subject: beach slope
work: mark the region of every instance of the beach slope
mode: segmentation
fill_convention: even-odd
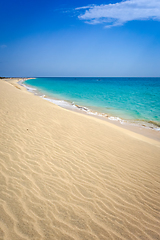
[[[136,134],[99,119],[63,109],[45,100],[26,91],[22,87],[0,80],[0,239],[9,240],[23,240],[78,239],[87,240],[98,239],[133,239],[146,240],[160,239],[160,142]]]

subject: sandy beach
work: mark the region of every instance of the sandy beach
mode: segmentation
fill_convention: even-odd
[[[101,240],[106,239],[147,240],[160,239],[160,141],[152,139],[91,116],[70,111],[59,107],[29,92],[21,86],[17,85],[15,80],[9,82],[0,79],[0,240],[48,240],[52,239]]]

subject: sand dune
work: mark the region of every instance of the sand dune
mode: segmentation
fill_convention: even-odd
[[[147,138],[120,128],[99,119],[66,110],[29,93],[1,80],[0,85],[0,239],[9,240],[26,240],[31,239],[38,240],[61,239],[65,240],[74,239],[102,240],[106,239],[147,240],[160,239],[160,142]]]

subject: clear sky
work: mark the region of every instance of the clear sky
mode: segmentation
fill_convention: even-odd
[[[74,1],[70,0],[10,0],[0,1],[0,7],[1,11],[0,18],[0,76],[20,76],[24,77],[45,76],[104,76],[108,77],[113,76],[146,76],[160,77],[160,0],[126,0],[122,1],[118,0],[78,0]]]

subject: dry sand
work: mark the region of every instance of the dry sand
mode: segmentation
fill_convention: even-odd
[[[63,109],[26,91],[21,87],[16,87],[7,82],[0,80],[0,239],[9,240],[25,240],[76,239],[89,240],[118,239],[135,240],[160,239],[160,142],[142,136],[96,118]]]

